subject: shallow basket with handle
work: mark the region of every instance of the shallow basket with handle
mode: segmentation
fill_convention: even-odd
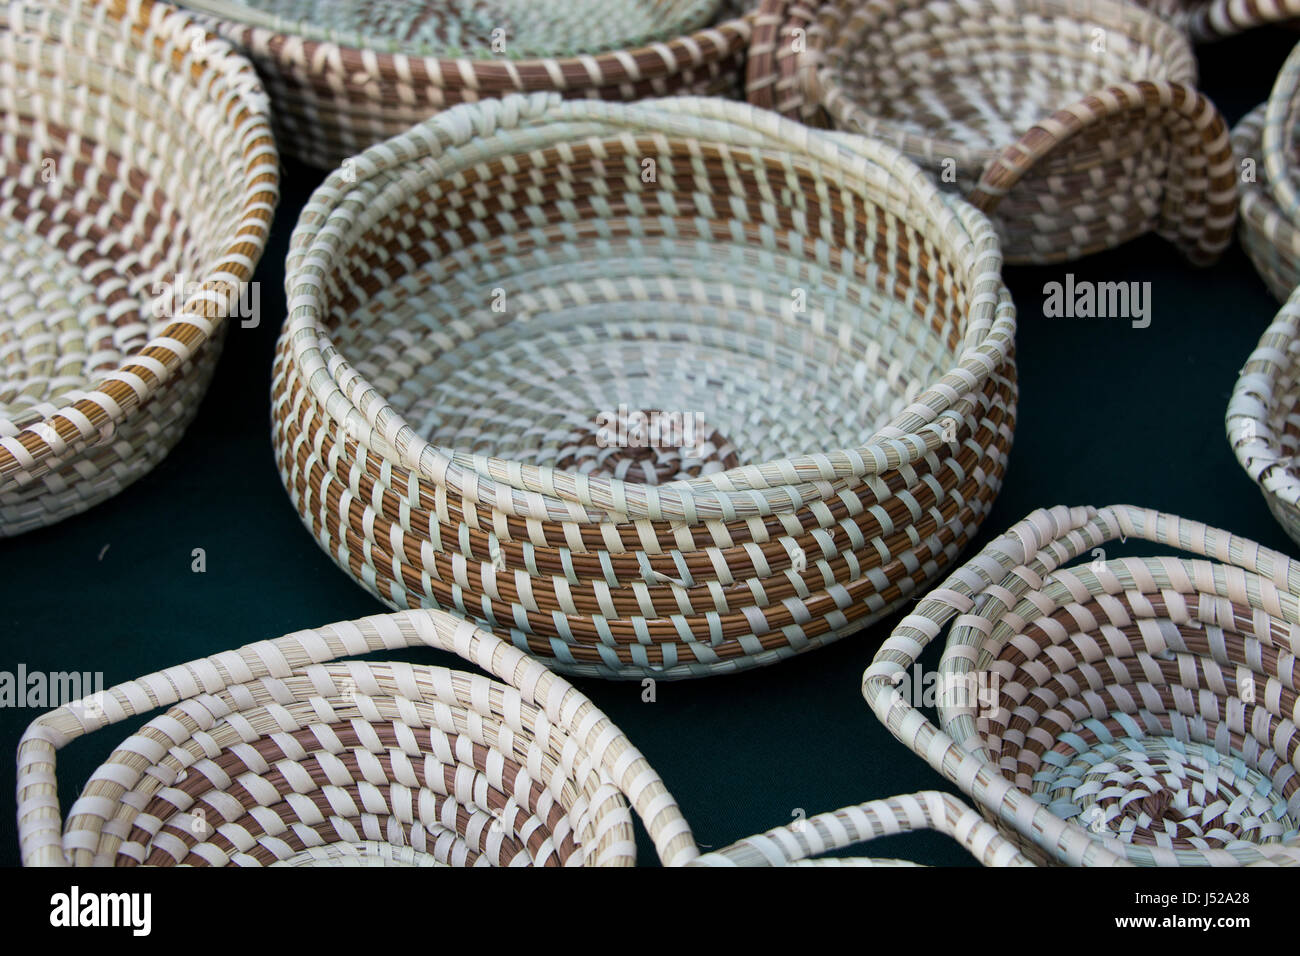
[[[983,814],[1035,861],[1091,865],[1110,852],[1139,865],[1293,865],[1300,862],[1295,823],[1300,801],[1295,713],[1300,599],[1300,565],[1247,540],[1173,515],[1121,505],[1040,510],[1015,525],[923,599],[897,627],[864,675],[863,695],[890,732],[971,797]],[[896,689],[924,648],[948,629],[940,670],[939,728]],[[1138,539],[1212,559],[1106,557],[1106,544]]]

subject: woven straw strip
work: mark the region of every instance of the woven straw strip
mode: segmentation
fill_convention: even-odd
[[[1109,852],[1139,865],[1208,865],[1295,864],[1300,785],[1292,718],[1296,701],[1296,626],[1300,621],[1300,570],[1289,559],[1244,539],[1181,518],[1127,506],[1039,510],[1009,530],[932,592],[896,629],[864,676],[864,696],[890,731],[971,796],[986,817],[1033,860],[1090,865]],[[939,702],[942,730],[931,725],[895,688],[926,645],[951,627],[940,669],[943,685],[954,688]],[[1106,558],[1104,544],[1134,537],[1212,560]]]

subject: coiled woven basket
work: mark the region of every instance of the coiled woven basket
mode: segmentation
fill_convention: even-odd
[[[1030,857],[1041,862],[1093,865],[1108,850],[1138,865],[1300,864],[1295,820],[1300,803],[1295,715],[1300,601],[1300,565],[1252,542],[1178,517],[1127,506],[1038,510],[997,539],[917,605],[889,638],[864,676],[864,695],[891,732],[974,799],[981,811]],[[926,645],[950,627],[942,662],[939,730],[896,689]],[[1104,546],[1136,538],[1210,559],[1108,557]]]
[[[746,78],[748,101],[815,125],[871,136],[894,145],[998,220],[1007,262],[1054,262],[1075,259],[1153,231],[1171,240],[1195,263],[1211,263],[1230,244],[1236,204],[1235,170],[1226,126],[1212,104],[1195,89],[1196,66],[1188,40],[1173,27],[1131,4],[1104,0],[900,0],[888,4],[857,0],[764,0],[757,13]]]
[[[625,101],[679,94],[740,96],[744,58],[752,31],[744,10],[750,0],[567,0],[507,0],[490,4],[459,5],[440,0],[411,0],[381,4],[346,0],[322,6],[297,0],[186,0],[187,6],[210,17],[213,29],[242,48],[257,64],[273,97],[277,140],[285,153],[319,168],[332,169],[345,158],[396,135],[434,113],[459,104],[516,93],[556,91],[567,97]]]
[[[1299,43],[1288,57],[1276,80],[1268,101],[1244,117],[1232,131],[1232,141],[1241,177],[1241,237],[1243,248],[1277,300],[1285,302],[1300,282],[1300,195],[1297,191],[1297,157],[1296,126],[1300,119],[1300,47]]]
[[[1028,861],[972,810],[946,794],[924,793],[876,801],[811,818],[702,857],[671,793],[633,745],[583,694],[523,653],[468,623],[437,611],[408,611],[303,631],[181,665],[114,687],[49,713],[34,721],[19,745],[17,783],[19,841],[26,866],[485,866],[490,865],[631,866],[637,859],[629,802],[645,824],[664,865],[902,864],[898,861],[807,857],[890,834],[931,827],[952,836],[985,865],[1028,865]],[[167,707],[124,742],[92,776],[64,821],[59,808],[56,751],[94,730]],[[338,661],[342,657],[421,646],[451,651],[498,678],[409,663]]]
[[[1226,423],[1228,439],[1241,465],[1260,488],[1270,509],[1292,539],[1300,543],[1300,467],[1296,464],[1300,451],[1300,427],[1295,412],[1300,402],[1300,288],[1291,294],[1243,367],[1228,405]]]
[[[921,171],[894,150],[861,138],[817,132],[730,100],[675,98],[630,105],[570,101],[550,93],[456,108],[357,158],[353,169],[332,173],[303,211],[287,264],[290,315],[279,342],[273,385],[273,437],[284,483],[304,521],[339,565],[390,606],[437,606],[473,619],[565,672],[621,678],[698,676],[765,664],[821,645],[881,617],[943,571],[975,532],[999,489],[1014,425],[1014,308],[1000,277],[1001,258],[991,223],[967,204],[943,197]]]
[[[0,235],[4,307],[0,314],[0,537],[60,521],[105,500],[150,470],[169,451],[197,410],[217,359],[224,323],[261,255],[276,203],[278,167],[263,91],[251,65],[179,12],[148,0],[45,2],[31,0],[0,12]],[[169,311],[163,288],[176,287],[184,309]]]
[[[302,631],[158,672],[46,714],[31,725],[18,748],[19,841],[24,865],[216,865],[634,865],[636,854],[629,800],[646,825],[664,864],[682,864],[699,855],[688,826],[659,778],[622,733],[581,693],[530,658],[464,621],[436,612],[406,612]],[[162,707],[168,708],[127,739],[93,775],[63,823],[55,772],[56,750],[86,733]],[[335,662],[338,658],[425,645],[453,652],[499,679],[438,667],[386,662]]]

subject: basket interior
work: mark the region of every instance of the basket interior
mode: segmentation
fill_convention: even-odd
[[[1242,596],[1270,590],[1258,577],[1205,562],[1165,558],[1099,559],[1052,573],[1040,588],[1027,590],[1010,613],[990,595],[984,607],[995,623],[977,649],[976,684],[959,685],[967,696],[944,720],[947,726],[957,712],[975,717],[976,737],[986,756],[1005,778],[1062,817],[1131,845],[1192,852],[1290,840],[1296,836],[1300,807],[1297,741],[1288,729],[1297,701],[1295,687],[1300,671],[1288,649],[1294,625],[1269,611],[1270,600],[1245,601]],[[1200,592],[1185,585],[1218,582]]]
[[[6,290],[0,307],[0,434],[13,434],[89,391],[168,324],[182,302],[226,254],[245,214],[247,181],[244,158],[232,145],[239,103],[232,98],[230,81],[207,69],[190,47],[194,36],[163,37],[124,30],[111,19],[99,26],[77,20],[76,7],[69,13],[53,12],[0,26],[6,69],[0,72],[0,241],[0,286]],[[140,62],[156,64],[142,83]],[[66,46],[68,32],[77,39],[75,53]]]
[[[1188,81],[1194,77],[1186,44],[1171,43],[1168,27],[1129,8],[1108,14],[1105,6],[1098,7],[1095,20],[1075,13],[1073,5],[1055,2],[1018,4],[1009,10],[990,3],[937,4],[930,8],[900,10],[846,1],[824,5],[808,31],[810,45],[822,49],[819,64],[823,104],[843,101],[842,120],[856,110],[901,135],[929,141],[931,159],[999,149],[1015,141],[1033,125],[1084,96],[1112,84],[1138,80]],[[1144,143],[1142,122],[1107,135]]]
[[[719,6],[719,0],[546,0],[345,0],[323,4],[316,0],[246,0],[234,4],[225,0],[199,0],[189,5],[225,18],[285,30],[317,40],[326,40],[366,49],[444,57],[500,58],[551,57],[616,50],[668,39],[702,28],[712,21]]]
[[[354,230],[327,281],[324,312],[332,343],[422,436],[439,446],[537,465],[650,483],[697,476],[741,465],[862,444],[956,362],[966,327],[965,277],[954,268],[947,249],[926,235],[928,212],[903,197],[832,179],[818,161],[694,141],[628,135],[520,153],[441,182],[426,168],[427,181],[412,192],[410,170],[396,199],[367,198],[373,214]]]
[[[576,738],[504,684],[465,672],[398,663],[312,665],[284,679],[265,678],[183,702],[149,723],[109,757],[69,812],[64,844],[87,848],[77,862],[113,865],[333,865],[350,856],[357,865],[634,865],[635,841],[627,803]]]

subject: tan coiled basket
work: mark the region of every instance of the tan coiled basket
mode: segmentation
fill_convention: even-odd
[[[303,211],[288,260],[289,317],[280,340],[274,374],[273,437],[284,483],[304,521],[336,562],[391,607],[434,606],[464,615],[565,672],[620,678],[701,676],[765,664],[817,647],[883,616],[942,572],[980,526],[1000,485],[1014,423],[1013,305],[1000,277],[1001,256],[990,222],[967,204],[941,195],[920,170],[889,146],[815,131],[730,100],[684,98],[611,105],[541,94],[455,108],[370,151],[328,178]],[[653,418],[702,421],[689,435],[640,427]]]
[[[1074,260],[1153,231],[1171,240],[1195,263],[1212,263],[1230,243],[1235,219],[1236,181],[1227,129],[1215,106],[1195,89],[1196,65],[1190,46],[1178,30],[1131,4],[1109,0],[900,0],[886,4],[861,0],[764,0],[757,11],[746,80],[748,101],[804,122],[874,137],[894,145],[934,174],[945,187],[958,190],[999,222],[1008,263]]]
[[[438,611],[408,611],[303,631],[181,665],[117,686],[47,714],[32,723],[19,746],[17,784],[19,841],[23,863],[29,866],[241,866],[634,865],[637,853],[629,804],[643,820],[663,864],[782,865],[884,835],[931,827],[951,835],[985,865],[1026,865],[1026,859],[971,810],[946,794],[924,793],[873,802],[815,817],[701,857],[688,825],[659,777],[622,733],[579,691],[494,635]],[[93,775],[63,821],[58,798],[56,750],[90,732],[160,708],[168,708],[127,739]],[[342,657],[421,646],[451,651],[499,679],[417,664],[339,661]],[[833,858],[819,862],[891,863],[899,861]]]
[[[1011,528],[916,605],[888,639],[864,676],[864,694],[875,712],[895,736],[973,798],[983,814],[1032,860],[1076,865],[1109,862],[1111,853],[1137,865],[1299,865],[1300,736],[1294,723],[1300,667],[1300,565],[1255,543],[1186,519],[1128,506],[1039,510]],[[949,638],[940,665],[940,730],[897,689],[925,647],[947,629]],[[1201,557],[1113,557],[1105,550],[1137,539]]]
[[[277,140],[285,153],[311,165],[331,170],[345,159],[451,106],[516,93],[555,91],[567,97],[625,101],[679,94],[740,96],[744,58],[751,35],[745,0],[590,0],[576,9],[573,0],[531,0],[527,3],[472,8],[477,20],[462,7],[445,2],[370,4],[344,0],[311,8],[309,20],[301,20],[301,7],[274,0],[187,0],[187,6],[208,16],[214,29],[246,52],[258,66],[274,99]],[[512,9],[524,22],[509,22],[505,10]]]
[[[0,315],[0,536],[14,535],[79,513],[116,493],[150,470],[167,454],[197,410],[219,353],[224,324],[262,253],[277,200],[278,162],[268,123],[267,102],[252,66],[185,16],[151,0],[28,0],[0,12],[0,238],[5,310]],[[169,287],[175,287],[183,311],[167,310]]]

